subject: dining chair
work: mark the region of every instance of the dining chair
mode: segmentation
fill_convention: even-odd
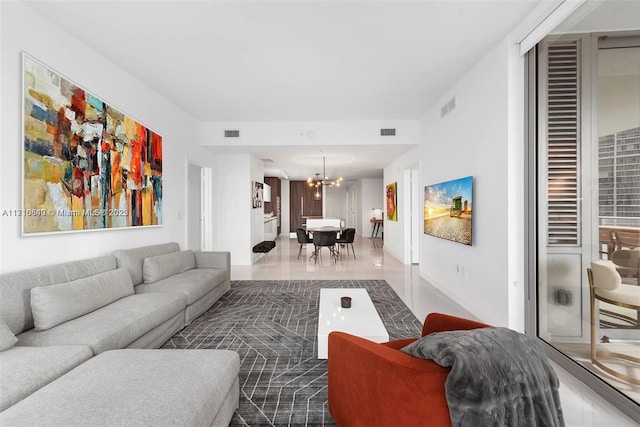
[[[335,248],[337,236],[337,231],[314,231],[313,235],[314,253],[313,255],[316,263],[317,263],[318,258],[321,254],[322,247],[328,247],[332,256],[336,262],[338,258]]]
[[[301,258],[300,257],[303,246],[306,244],[312,243],[312,241],[309,237],[307,233],[301,228],[296,229],[297,240],[300,245],[297,259]]]
[[[340,238],[337,239],[336,242],[338,246],[338,253],[340,250],[340,246],[344,245],[346,246],[348,257],[349,255],[349,245],[351,245],[351,249],[353,253],[355,260],[356,256],[353,244],[355,237],[356,232],[355,228],[346,228],[341,234]]]

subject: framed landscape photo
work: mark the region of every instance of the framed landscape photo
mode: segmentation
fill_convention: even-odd
[[[424,233],[444,239],[467,245],[472,245],[473,181],[473,176],[458,179],[426,186],[424,194]]]
[[[23,235],[162,225],[162,136],[27,54],[23,54],[23,196],[22,227]]]
[[[398,216],[397,207],[397,182],[392,183],[386,186],[386,204],[387,220],[393,221],[397,221]]]

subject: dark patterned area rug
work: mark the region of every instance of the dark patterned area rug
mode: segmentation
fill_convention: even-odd
[[[389,334],[391,340],[419,336],[421,324],[388,284],[383,280],[290,280],[286,281],[232,281],[230,290],[209,310],[165,344],[162,348],[199,349],[230,349],[240,354],[240,404],[231,422],[231,426],[335,426],[328,411],[327,392],[327,361],[317,359],[317,330],[319,295],[321,288],[366,288]]]

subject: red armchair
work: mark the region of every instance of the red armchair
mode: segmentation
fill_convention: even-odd
[[[329,410],[335,422],[341,427],[374,426],[451,426],[450,417],[445,394],[445,381],[450,369],[442,367],[432,361],[414,357],[399,350],[418,338],[398,340],[380,344],[342,332],[332,332],[328,339],[328,382]],[[489,326],[479,322],[438,313],[430,313],[423,324],[422,337],[433,332],[474,329]]]

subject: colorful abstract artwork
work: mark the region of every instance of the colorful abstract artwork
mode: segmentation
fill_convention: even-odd
[[[23,234],[28,234],[162,225],[162,137],[148,128],[26,54],[23,58],[24,84],[23,140],[24,144],[23,201]]]
[[[451,181],[425,186],[424,203],[424,233],[467,245],[472,245],[472,176]]]
[[[397,213],[397,182],[392,183],[386,186],[386,204],[387,220],[393,221],[397,221],[398,216]]]

